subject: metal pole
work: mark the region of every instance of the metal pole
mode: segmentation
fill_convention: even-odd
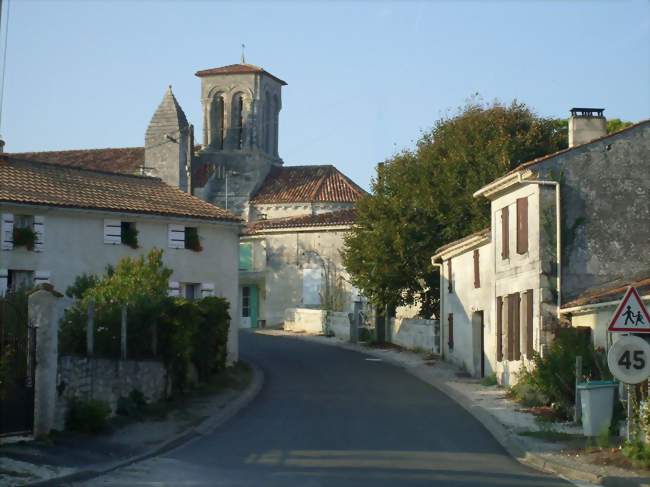
[[[91,298],[88,303],[87,314],[87,338],[86,342],[87,350],[87,356],[91,358],[94,354],[94,309],[94,302]]]
[[[122,304],[121,315],[121,356],[122,360],[126,360],[127,356],[127,306]]]
[[[226,170],[225,177],[225,208],[227,211],[228,207],[228,170]]]
[[[631,435],[632,411],[632,388],[630,384],[626,384],[627,392],[627,422],[626,433],[627,441],[630,441]]]
[[[582,357],[577,355],[575,366],[575,386],[576,384],[575,393],[575,398],[574,402],[575,406],[574,413],[574,421],[578,424],[581,420],[581,403],[580,394],[577,386],[581,382],[582,378]]]

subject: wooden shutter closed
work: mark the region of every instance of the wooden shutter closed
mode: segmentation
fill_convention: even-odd
[[[201,296],[202,298],[210,296],[214,296],[214,290],[215,286],[214,283],[202,283],[201,286]]]
[[[36,235],[36,241],[34,247],[34,251],[38,252],[42,252],[44,249],[44,239],[45,227],[44,223],[45,219],[44,216],[38,215],[34,215],[34,231]]]
[[[180,282],[170,281],[169,284],[168,292],[169,296],[175,297],[179,297],[180,295]]]
[[[517,254],[525,254],[528,250],[528,198],[519,198],[517,201]]]
[[[450,349],[453,349],[454,345],[454,336],[453,317],[453,313],[449,313],[448,316],[448,345]]]
[[[117,245],[121,244],[121,220],[104,219],[104,244]]]
[[[501,253],[502,259],[509,259],[509,211],[508,207],[504,207],[501,212]]]
[[[496,302],[496,347],[497,361],[503,361],[503,321],[502,317],[503,307],[503,301],[502,297],[497,297]]]
[[[525,292],[526,308],[526,323],[527,331],[526,354],[528,359],[532,358],[534,352],[533,327],[533,290],[529,290]]]
[[[452,293],[453,291],[452,270],[452,261],[450,257],[447,262],[448,286],[448,293]]]
[[[168,229],[168,247],[171,248],[181,249],[185,248],[185,227],[182,225],[169,224]]]
[[[521,360],[521,327],[522,325],[520,309],[521,303],[521,298],[519,293],[512,294],[513,318],[513,360]]]
[[[1,234],[1,246],[2,250],[13,250],[13,235],[14,219],[14,215],[9,213],[2,213]]]
[[[0,297],[5,295],[7,291],[8,285],[8,269],[0,269]]]
[[[46,283],[49,283],[50,279],[50,272],[48,271],[35,271],[34,276],[34,284],[35,286]]]
[[[476,288],[480,288],[480,263],[479,258],[480,260],[479,250],[477,249],[473,252],[474,274],[474,287]]]

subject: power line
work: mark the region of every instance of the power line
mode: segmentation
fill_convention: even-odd
[[[9,0],[7,0],[5,29],[3,57],[2,64],[2,72],[0,84],[0,135],[2,131],[2,119],[4,96],[5,78],[7,59],[8,32],[9,24],[9,17],[10,9]],[[2,0],[0,0],[0,16],[1,12]],[[0,29],[1,27],[1,16],[0,18]]]

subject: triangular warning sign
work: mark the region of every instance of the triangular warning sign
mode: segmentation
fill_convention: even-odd
[[[608,331],[613,332],[625,332],[650,333],[650,316],[638,293],[634,287],[629,287],[614,314],[609,326]]]

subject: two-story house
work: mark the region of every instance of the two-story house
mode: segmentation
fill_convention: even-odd
[[[477,191],[474,196],[489,198],[491,206],[491,222],[489,233],[471,236],[438,249],[433,261],[441,265],[441,311],[444,351],[448,358],[464,365],[476,376],[487,370],[494,372],[501,383],[512,384],[519,370],[535,352],[543,354],[564,318],[577,310],[573,307],[588,305],[590,296],[596,301],[615,288],[621,295],[626,284],[645,281],[650,275],[650,257],[647,250],[650,239],[650,176],[650,121],[641,122],[613,134],[607,134],[603,110],[574,108],[569,123],[569,148],[525,163]],[[599,344],[605,343],[606,323],[602,318],[582,321],[590,323]],[[481,356],[490,367],[480,367]],[[475,314],[482,310],[481,321]],[[487,285],[486,293],[478,290]],[[473,283],[466,276],[474,276]]]
[[[228,346],[230,362],[237,360],[238,296],[238,269],[239,235],[243,225],[238,217],[164,183],[158,178],[119,174],[30,161],[4,155],[0,159],[0,210],[1,220],[0,265],[0,293],[19,287],[28,287],[47,282],[63,293],[80,274],[103,274],[107,265],[115,265],[121,258],[138,256],[154,248],[164,249],[163,261],[173,272],[169,285],[170,294],[191,299],[212,295],[224,296],[231,303],[232,319]]]

